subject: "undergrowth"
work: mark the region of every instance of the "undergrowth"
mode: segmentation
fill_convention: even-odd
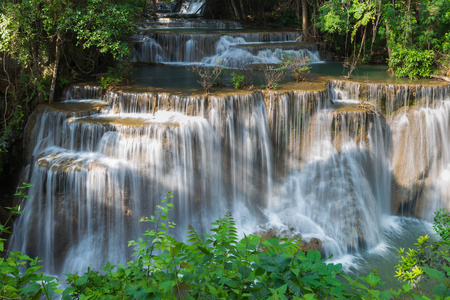
[[[193,227],[189,225],[187,242],[181,242],[170,235],[169,231],[177,226],[168,219],[168,212],[175,207],[170,201],[173,195],[169,193],[168,197],[162,200],[153,217],[140,219],[151,226],[138,240],[129,242],[128,246],[134,249],[133,259],[126,264],[113,265],[108,262],[101,270],[88,269],[84,274],[67,274],[66,289],[57,289],[59,283],[56,278],[46,276],[40,272],[39,260],[30,258],[18,252],[9,252],[4,258],[0,258],[0,281],[2,285],[0,292],[1,299],[28,299],[51,298],[54,293],[60,293],[63,299],[412,299],[428,299],[427,297],[413,292],[414,281],[406,281],[402,288],[397,290],[382,288],[383,283],[374,271],[367,276],[354,279],[343,273],[341,264],[327,263],[319,251],[310,250],[306,254],[301,251],[299,239],[272,238],[267,240],[252,234],[239,238],[233,217],[229,211],[224,218],[212,223],[211,233],[200,235]],[[446,299],[450,295],[448,278],[450,274],[448,266],[443,264],[442,270],[423,266],[417,266],[431,277],[437,279],[439,284],[433,292],[437,299]],[[448,233],[448,213],[438,215],[437,231],[443,235]],[[25,198],[25,187],[21,187],[17,195]],[[8,230],[6,224],[0,227],[1,234]],[[17,206],[12,208],[13,215],[19,213]],[[3,252],[5,239],[1,239],[0,245]],[[448,243],[442,242],[438,246],[448,247]],[[409,262],[407,267],[415,267]]]

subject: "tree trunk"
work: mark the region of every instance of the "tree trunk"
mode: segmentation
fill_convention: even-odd
[[[239,0],[240,7],[241,13],[241,18],[244,19],[246,18],[245,9],[243,2],[243,0]]]
[[[58,34],[56,42],[56,43],[55,64],[52,78],[49,97],[49,102],[50,104],[54,102],[56,85],[57,79],[57,75],[59,67],[60,56],[61,50],[61,40],[59,34]]]
[[[318,5],[316,0],[313,5],[313,16],[317,16],[317,11]],[[313,34],[314,38],[317,38],[318,34],[317,33],[316,23],[314,21],[313,23]]]
[[[308,17],[307,4],[307,0],[302,0],[302,24],[303,40],[305,41],[309,41],[308,26]]]
[[[234,13],[236,19],[239,20],[241,19],[239,11],[237,6],[234,0],[230,0],[230,3]]]
[[[157,15],[157,5],[156,0],[152,0],[151,4],[152,6],[152,12],[151,14],[154,19],[156,19]]]

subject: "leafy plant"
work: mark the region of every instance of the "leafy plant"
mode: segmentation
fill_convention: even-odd
[[[400,77],[419,78],[429,78],[431,74],[435,71],[434,61],[435,53],[433,50],[421,50],[409,48],[396,47],[392,49],[391,56],[389,60],[389,65],[395,74]]]
[[[108,69],[107,76],[104,76],[100,77],[100,84],[102,89],[105,90],[111,86],[112,86],[121,82],[125,79],[124,78],[118,68],[114,68],[110,67]]]
[[[434,294],[445,299],[445,295],[450,296],[450,230],[449,226],[450,222],[450,213],[443,208],[435,213],[433,228],[441,239],[431,244],[428,236],[422,236],[418,238],[416,243],[417,249],[409,249],[406,253],[404,249],[399,249],[400,260],[397,266],[396,275],[400,280],[409,282],[419,288],[422,281],[430,277],[439,280],[440,284],[433,291]]]
[[[341,264],[326,264],[319,251],[310,250],[306,254],[300,250],[298,240],[273,238],[265,240],[255,235],[245,235],[239,240],[234,220],[229,212],[221,219],[213,223],[212,233],[201,236],[189,225],[187,244],[173,238],[169,233],[176,225],[169,221],[168,215],[173,206],[169,201],[172,196],[169,192],[168,198],[163,199],[157,210],[156,215],[140,220],[155,225],[152,229],[146,231],[143,238],[129,242],[129,246],[134,246],[136,259],[127,264],[114,266],[108,263],[103,269],[102,273],[90,269],[82,276],[68,274],[67,281],[68,287],[63,294],[65,298],[85,299],[89,298],[114,299],[286,299],[327,299],[336,298],[341,299],[355,296],[366,299],[388,299],[389,295],[400,295],[404,291],[376,290],[382,283],[376,274],[353,279],[343,275]]]
[[[231,82],[233,85],[235,89],[244,88],[245,86],[245,75],[236,73],[237,72],[232,72],[231,75]]]
[[[312,67],[308,65],[309,60],[310,61],[309,57],[301,58],[299,56],[293,55],[284,55],[282,61],[283,59],[283,65],[291,74],[296,80],[296,82],[298,82],[305,81],[307,77],[310,72],[311,68]]]

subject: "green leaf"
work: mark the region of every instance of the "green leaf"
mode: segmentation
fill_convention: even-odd
[[[428,275],[433,278],[437,279],[441,281],[444,279],[445,274],[443,272],[433,269],[431,269],[427,267],[423,267],[423,271]]]

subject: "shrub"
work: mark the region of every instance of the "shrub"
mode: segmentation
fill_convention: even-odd
[[[296,82],[298,82],[305,81],[307,77],[310,72],[311,68],[307,63],[310,61],[309,57],[301,58],[298,56],[292,55],[286,56],[283,56],[283,64],[286,68],[296,80]]]
[[[435,70],[434,63],[435,52],[431,50],[405,49],[401,47],[394,47],[391,52],[391,57],[389,60],[389,66],[394,73],[399,77],[408,77],[412,79],[417,78],[429,78]]]
[[[218,64],[212,67],[204,67],[199,64],[192,66],[188,69],[196,74],[198,78],[198,82],[202,87],[203,88],[205,93],[209,95],[211,87],[216,83],[217,79],[218,80],[222,81],[222,79],[224,75],[224,69]]]
[[[319,251],[310,250],[305,254],[299,247],[298,239],[286,239],[272,238],[264,240],[256,235],[245,235],[239,240],[234,220],[229,212],[221,219],[213,223],[212,233],[201,236],[189,225],[188,243],[178,241],[168,233],[176,226],[167,216],[174,205],[168,201],[173,197],[170,192],[168,197],[162,200],[154,216],[140,220],[153,224],[153,228],[146,231],[143,236],[136,241],[130,241],[128,245],[135,248],[134,259],[126,264],[112,265],[108,263],[100,271],[89,268],[85,274],[67,274],[67,288],[56,290],[57,280],[39,273],[38,261],[18,252],[8,253],[5,258],[0,258],[0,298],[11,299],[35,299],[44,298],[51,299],[54,293],[62,293],[62,299],[336,299],[398,299],[402,298],[429,299],[412,293],[410,281],[397,290],[379,288],[383,285],[375,271],[364,277],[352,278],[342,273],[342,265],[328,264]],[[447,265],[443,265],[443,272],[423,266],[423,272],[438,281],[439,285],[432,291],[439,299],[443,299],[448,295],[450,270]],[[435,220],[435,229],[441,237],[448,237],[449,212],[439,211]],[[445,247],[448,256],[448,239],[437,242],[440,246]],[[25,190],[29,185],[19,188],[18,196],[25,197]],[[0,228],[0,233],[4,233],[7,229],[3,224]],[[19,213],[16,205],[11,212]],[[0,244],[3,249],[3,238]]]
[[[231,83],[232,83],[234,88],[237,89],[246,87],[245,86],[245,75],[236,73],[237,72],[232,72],[231,75]]]
[[[265,82],[265,86],[263,86],[267,89],[275,89],[277,88],[279,83],[285,76],[285,72],[286,66],[283,65],[279,66],[275,66],[265,63],[262,65],[262,69],[264,76]]]
[[[430,278],[438,279],[439,285],[433,289],[432,293],[442,299],[450,295],[450,213],[443,208],[435,213],[434,222],[433,227],[440,239],[438,241],[430,243],[428,236],[422,236],[418,238],[416,243],[417,249],[409,249],[405,252],[404,248],[399,250],[400,260],[397,266],[396,275],[399,279],[410,283],[418,289],[420,288],[422,282]]]
[[[167,217],[169,211],[174,206],[164,199],[156,212],[157,216],[143,219],[142,221],[153,223],[155,227],[146,231],[143,239],[129,242],[129,246],[134,246],[136,260],[124,265],[113,266],[109,264],[102,269],[104,273],[88,269],[87,273],[81,276],[69,274],[67,281],[72,297],[82,299],[92,298],[97,299],[119,298],[124,299],[277,299],[328,299],[335,298],[342,299],[357,296],[361,299],[388,299],[392,295],[405,295],[406,291],[374,290],[383,283],[373,272],[369,276],[352,279],[344,275],[340,264],[326,264],[319,251],[310,250],[306,255],[301,251],[297,239],[283,239],[273,238],[266,240],[251,234],[239,239],[234,220],[229,211],[224,218],[213,223],[212,234],[204,234],[204,239],[189,225],[188,243],[180,242],[169,235],[169,230],[175,226]]]
[[[111,86],[119,83],[123,81],[124,79],[121,74],[120,70],[116,68],[108,67],[107,76],[104,76],[100,77],[100,83],[102,90],[106,90],[107,88]]]

